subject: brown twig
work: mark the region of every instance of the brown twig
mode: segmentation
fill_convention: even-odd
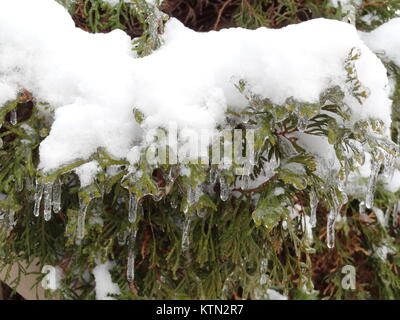
[[[219,24],[221,19],[222,14],[225,9],[232,1],[233,0],[229,0],[225,2],[218,12],[218,15],[215,23],[213,29],[216,30],[217,30]]]

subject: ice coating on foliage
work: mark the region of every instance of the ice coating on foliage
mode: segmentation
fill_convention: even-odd
[[[103,264],[98,264],[92,271],[96,284],[95,290],[96,292],[96,300],[114,300],[114,298],[108,295],[116,295],[120,294],[120,290],[118,284],[113,282],[111,276],[110,271],[116,264],[112,262],[108,261]]]
[[[353,112],[353,120],[375,117],[389,125],[391,101],[388,97],[388,81],[385,68],[377,57],[364,44],[353,26],[333,20],[317,19],[275,30],[264,28],[253,30],[234,28],[204,33],[194,32],[175,19],[170,19],[165,26],[164,45],[151,55],[140,59],[133,56],[130,38],[120,29],[106,34],[90,34],[76,28],[67,11],[53,0],[5,0],[0,2],[0,70],[1,104],[10,99],[21,88],[28,90],[40,101],[48,102],[55,110],[55,118],[50,134],[40,145],[40,169],[51,170],[77,159],[86,158],[102,146],[114,157],[124,158],[143,134],[131,112],[135,106],[145,114],[144,128],[164,126],[171,121],[176,122],[179,128],[208,129],[224,123],[227,106],[240,109],[246,106],[247,102],[234,86],[238,79],[244,79],[254,93],[271,99],[273,103],[282,104],[289,97],[304,102],[316,102],[324,90],[335,85],[345,88],[346,75],[343,65],[345,58],[353,47],[357,47],[362,53],[356,65],[360,82],[372,92],[362,105],[346,90],[345,101]]]
[[[372,50],[377,53],[383,53],[386,60],[390,60],[400,66],[400,18],[394,18],[374,30],[370,33],[360,32],[360,36],[369,47]]]

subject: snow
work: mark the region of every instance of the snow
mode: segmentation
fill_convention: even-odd
[[[360,36],[369,47],[375,52],[380,53],[384,53],[385,58],[392,61],[400,67],[400,18],[394,18],[374,30],[370,33],[360,32]]]
[[[387,178],[381,177],[381,181],[383,182],[383,186],[385,190],[390,192],[394,193],[400,190],[400,171],[397,169],[395,169],[393,175]]]
[[[267,293],[269,297],[270,300],[288,300],[288,297],[279,293],[279,292],[273,289],[267,289]]]
[[[81,188],[83,188],[90,185],[94,180],[97,174],[100,172],[101,168],[97,161],[93,160],[80,166],[74,170],[75,172],[78,176],[80,180]]]
[[[120,290],[118,284],[113,283],[111,276],[110,271],[115,265],[112,261],[108,261],[103,264],[98,264],[92,271],[95,278],[96,286],[95,290],[96,292],[96,300],[114,300],[114,298],[108,295],[116,295],[120,294]]]
[[[387,227],[386,218],[384,212],[380,209],[374,206],[373,211],[375,214],[379,223],[380,223],[383,228]]]
[[[55,118],[50,134],[40,145],[40,169],[50,171],[75,160],[87,158],[100,147],[105,148],[113,157],[124,158],[143,136],[143,130],[134,120],[132,109],[137,106],[145,115],[144,130],[176,122],[179,128],[212,129],[225,122],[225,112],[228,106],[240,111],[247,104],[233,84],[239,79],[245,79],[253,92],[282,105],[289,96],[303,102],[317,102],[322,91],[337,84],[346,92],[345,101],[353,112],[353,121],[375,117],[390,125],[391,102],[388,96],[388,81],[385,69],[381,62],[362,42],[353,26],[333,20],[316,19],[277,30],[262,28],[253,31],[237,28],[202,33],[194,32],[175,19],[168,20],[163,37],[164,46],[146,58],[135,58],[129,37],[120,29],[106,34],[90,34],[76,28],[67,11],[53,0],[5,0],[0,2],[0,85],[6,89],[1,93],[0,103],[8,100],[21,88],[27,89],[40,101],[48,102],[55,111]],[[362,54],[356,65],[360,81],[371,90],[371,94],[361,106],[346,89],[346,75],[343,67],[344,59],[353,47],[359,48]]]

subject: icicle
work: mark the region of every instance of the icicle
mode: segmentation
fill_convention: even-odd
[[[371,172],[367,187],[366,199],[365,202],[366,208],[371,209],[373,205],[375,188],[380,167],[381,167],[381,161],[372,161],[371,164]]]
[[[387,228],[389,225],[389,223],[391,212],[390,208],[387,208],[385,212],[384,219],[384,226]]]
[[[383,176],[388,179],[389,179],[393,176],[395,168],[394,163],[395,165],[395,160],[396,158],[392,155],[387,153],[385,154],[384,163],[384,169]]]
[[[315,191],[313,189],[310,193],[310,215],[310,223],[312,228],[315,228],[316,226],[317,218],[316,216],[319,200]]]
[[[134,194],[130,193],[129,196],[129,210],[128,221],[131,223],[135,222],[137,218],[137,213],[139,204]]]
[[[197,185],[195,189],[194,195],[194,199],[195,203],[197,203],[202,195],[203,195],[203,191],[201,185]]]
[[[188,213],[189,209],[189,203],[187,202],[184,207],[183,211],[185,215]]]
[[[228,199],[229,195],[229,188],[228,186],[225,178],[221,176],[220,178],[219,176],[220,188],[220,197],[222,201],[226,201]]]
[[[60,181],[56,181],[53,185],[52,196],[52,204],[54,213],[59,213],[61,210],[61,200],[62,186]]]
[[[233,286],[234,280],[234,272],[233,272],[231,273],[230,273],[226,279],[225,279],[222,290],[222,295],[223,295],[222,299],[229,300],[230,298],[231,288],[229,287]]]
[[[12,125],[16,125],[18,123],[17,116],[17,111],[18,110],[15,109],[11,110],[10,117],[10,122]]]
[[[132,230],[131,231],[129,237],[128,253],[127,272],[127,278],[128,282],[130,282],[134,281],[135,273],[135,255],[134,248],[136,240],[137,233],[137,229],[136,228]]]
[[[191,224],[193,219],[192,215],[188,215],[190,216],[186,216],[185,219],[183,227],[183,231],[181,243],[181,248],[183,253],[185,253],[189,252],[190,242],[190,232]]]
[[[253,169],[253,164],[249,162],[246,162],[243,167],[242,170],[241,184],[241,188],[242,190],[246,190],[249,188],[250,180],[250,174],[252,173]]]
[[[44,192],[43,196],[44,200],[44,217],[45,221],[49,221],[51,219],[52,207],[52,193],[53,183],[51,182],[46,182],[44,185]]]
[[[341,1],[341,4],[342,12],[345,13],[345,17],[342,19],[343,21],[353,25],[355,25],[356,21],[357,5],[357,1]]]
[[[370,220],[366,212],[366,205],[364,201],[361,201],[359,204],[359,211],[360,219],[365,220],[363,221],[368,221]]]
[[[335,227],[336,219],[339,213],[340,206],[338,207],[332,208],[328,216],[327,225],[327,244],[328,248],[332,248],[334,247],[335,239]]]
[[[392,212],[392,222],[394,228],[395,226],[395,229],[398,225],[398,215],[400,208],[400,200],[398,200],[397,204],[394,208]]]
[[[190,184],[189,185],[187,192],[187,201],[190,207],[191,206],[195,203],[195,192]]]
[[[9,229],[13,229],[16,223],[15,218],[15,211],[13,210],[9,210],[8,217],[8,221]]]
[[[77,240],[81,241],[84,237],[85,229],[85,224],[86,214],[88,209],[89,203],[85,204],[81,204],[80,211],[78,216],[77,227]]]
[[[216,181],[218,177],[218,169],[214,168],[211,168],[209,174],[210,174],[209,179],[212,184],[216,183]]]
[[[40,206],[43,195],[44,188],[44,184],[36,182],[36,190],[34,198],[35,202],[34,207],[34,216],[37,217],[39,216],[40,212]]]
[[[242,190],[246,190],[249,189],[250,179],[251,178],[247,175],[243,175],[245,176],[242,176],[241,184],[241,188]]]
[[[267,272],[268,270],[268,260],[269,259],[265,258],[261,260],[260,267],[260,273],[261,275],[259,280],[259,284],[263,286],[263,285],[267,284],[268,280]]]

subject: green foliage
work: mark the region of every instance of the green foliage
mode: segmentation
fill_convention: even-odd
[[[230,170],[196,164],[157,165],[148,163],[145,157],[148,147],[143,147],[139,161],[132,166],[128,161],[112,158],[101,148],[88,159],[81,159],[46,176],[37,171],[39,144],[51,128],[51,119],[45,118],[39,109],[47,106],[22,96],[1,108],[0,113],[2,147],[0,151],[0,193],[6,196],[0,202],[0,262],[3,269],[16,262],[38,258],[41,266],[47,264],[63,266],[64,274],[61,297],[67,299],[94,299],[94,280],[90,271],[98,262],[110,259],[117,263],[111,275],[122,291],[120,299],[229,299],[233,298],[268,299],[267,289],[275,289],[294,299],[334,299],[400,298],[398,229],[380,226],[375,208],[368,212],[373,219],[367,224],[359,218],[359,200],[347,199],[342,187],[348,175],[364,162],[364,151],[370,151],[375,162],[396,156],[397,146],[385,137],[380,122],[372,119],[352,123],[350,111],[343,102],[344,92],[337,86],[324,91],[316,104],[301,103],[289,97],[283,105],[277,105],[249,91],[246,82],[241,80],[236,87],[248,102],[248,106],[241,114],[232,109],[227,112],[227,121],[232,128],[255,129],[255,162],[248,181],[232,171],[241,165],[235,162]],[[74,13],[80,4],[86,28],[93,32],[102,32],[117,28],[133,30],[133,24],[139,23],[143,33],[134,42],[138,56],[146,56],[161,45],[158,33],[162,31],[163,15],[143,1],[121,2],[114,7],[100,1],[84,0],[68,7]],[[340,9],[331,8],[327,1],[249,1],[242,1],[233,18],[237,24],[249,28],[284,25],[315,17],[343,18]],[[334,147],[341,169],[325,177],[318,176],[316,170],[325,164],[298,143],[295,135],[300,132],[319,137]],[[62,184],[61,210],[48,222],[34,216],[35,195],[40,184],[56,181]],[[359,81],[353,64],[359,56],[356,49],[352,49],[344,63],[352,93],[361,104],[369,92]],[[335,249],[328,252],[325,241],[327,211],[342,205],[342,215],[348,218],[339,223]],[[357,273],[368,277],[360,280],[355,293],[342,290],[340,267],[346,264],[356,265]],[[90,161],[97,161],[101,169],[91,184],[82,188],[74,169]],[[313,191],[320,200],[317,227],[313,231],[314,244],[308,237],[304,222],[311,210],[309,196]],[[374,206],[390,210],[397,203],[398,194],[389,193],[378,187]],[[383,22],[393,16],[394,5],[362,8],[360,16],[374,11]],[[398,143],[399,127],[400,80],[394,92],[393,136]],[[395,253],[385,261],[372,254],[383,244],[392,247]],[[128,256],[136,257],[135,281],[129,283],[126,277]],[[137,218],[129,221],[128,216],[134,198],[138,203]],[[144,117],[138,105],[131,117],[140,125]],[[198,185],[203,185],[204,191],[196,202],[190,198]],[[399,80],[399,68],[387,61],[391,76]],[[233,193],[226,201],[221,200],[225,182]],[[189,249],[182,245],[186,225],[189,233]],[[334,254],[334,272],[323,262]],[[10,119],[12,111],[17,109],[18,123],[12,126]],[[85,221],[82,240],[78,233],[80,219]],[[136,242],[132,243],[129,239],[133,230],[137,230]],[[43,212],[43,202],[39,208]]]

